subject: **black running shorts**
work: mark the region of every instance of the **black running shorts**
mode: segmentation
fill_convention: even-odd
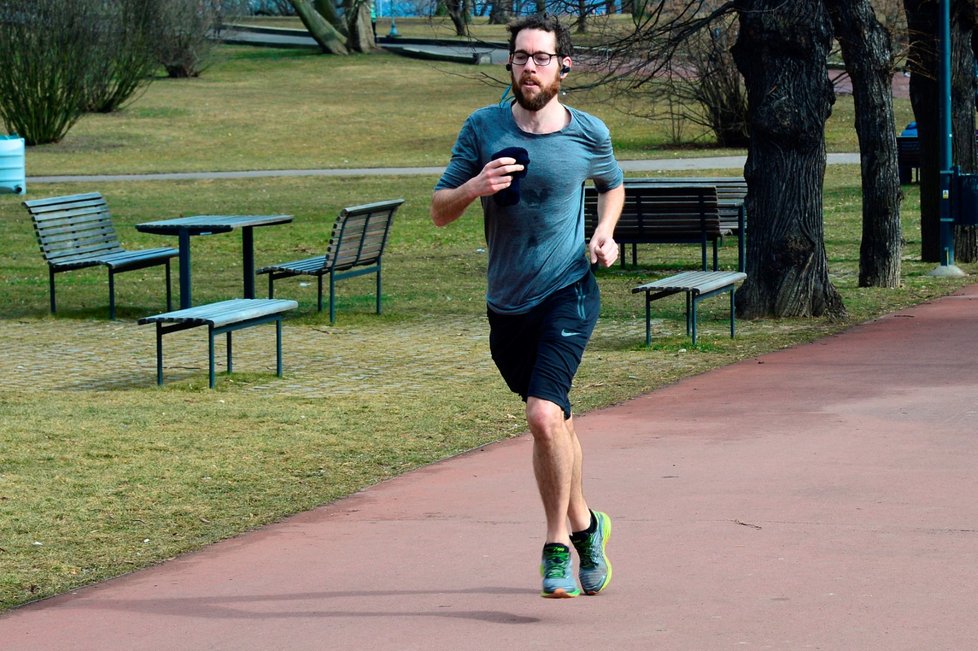
[[[581,280],[556,292],[525,314],[501,314],[488,310],[490,329],[490,349],[493,360],[510,389],[521,396],[524,401],[530,396],[550,401],[560,406],[566,419],[571,417],[571,406],[568,395],[586,345],[594,329],[600,309],[600,292],[590,269]]]

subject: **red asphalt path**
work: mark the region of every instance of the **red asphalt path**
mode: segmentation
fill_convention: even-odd
[[[621,649],[972,649],[978,646],[976,607],[978,564],[978,286],[858,327],[836,336],[719,369],[577,420],[585,451],[586,487],[593,506],[611,513],[615,527],[608,549],[615,577],[603,595],[555,601],[538,598],[537,560],[543,532],[542,513],[530,473],[530,440],[526,435],[433,465],[318,509],[152,568],[9,612],[0,618],[0,649],[521,649],[594,648]]]

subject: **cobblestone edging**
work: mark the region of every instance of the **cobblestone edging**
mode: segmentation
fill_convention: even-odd
[[[458,317],[433,323],[399,323],[390,327],[349,328],[283,323],[284,377],[248,385],[250,389],[271,393],[315,396],[372,392],[409,394],[423,390],[420,380],[427,376],[451,377],[460,382],[496,374],[488,350],[488,328],[483,319]],[[155,328],[128,322],[112,322],[41,319],[37,320],[0,321],[0,378],[7,389],[79,390],[116,390],[155,386]],[[206,383],[207,363],[207,339],[203,327],[167,335],[164,341],[164,383],[195,377]],[[234,333],[234,371],[274,374],[275,360],[273,327],[261,326]],[[602,321],[597,336],[627,337],[635,341],[644,336],[640,325],[624,327]],[[216,339],[217,372],[225,370],[224,337]]]

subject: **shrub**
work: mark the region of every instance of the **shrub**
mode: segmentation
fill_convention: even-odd
[[[82,114],[90,94],[89,87],[91,64],[97,55],[97,25],[93,3],[89,0],[66,3],[61,0],[0,0],[0,116],[7,130],[21,135],[29,145],[60,141]]]

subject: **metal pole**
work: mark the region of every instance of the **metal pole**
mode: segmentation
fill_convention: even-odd
[[[940,0],[939,17],[939,39],[940,43],[938,67],[939,93],[940,163],[940,202],[939,207],[941,259],[940,266],[930,274],[938,276],[963,276],[964,272],[955,265],[954,254],[954,217],[951,210],[952,158],[951,82],[950,0]]]
[[[399,35],[396,24],[395,13],[395,0],[391,0],[390,4],[391,24],[390,30],[387,36],[393,38],[399,37]]]

